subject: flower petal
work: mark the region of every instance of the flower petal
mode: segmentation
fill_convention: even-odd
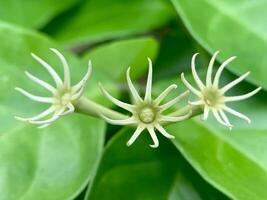
[[[164,104],[159,107],[161,112],[162,111],[163,111],[169,108],[175,104],[179,101],[187,96],[188,96],[189,92],[188,89],[187,91],[178,96],[165,104]]]
[[[192,112],[191,109],[187,114],[179,116],[161,116],[160,120],[159,121],[164,123],[165,122],[177,122],[182,121],[187,119],[191,116]]]
[[[50,48],[50,50],[54,52],[59,58],[63,66],[64,70],[64,84],[68,87],[70,87],[71,83],[70,73],[68,64],[65,58],[58,50],[54,48]]]
[[[212,74],[213,66],[215,62],[217,56],[219,52],[220,51],[216,51],[213,55],[209,63],[206,77],[206,86],[211,86],[212,84]]]
[[[204,85],[200,79],[196,71],[195,62],[196,56],[199,54],[197,53],[195,54],[194,54],[192,58],[191,63],[192,74],[196,83],[200,90],[201,88],[201,90],[205,87]]]
[[[164,136],[170,139],[174,139],[175,137],[167,132],[160,124],[156,124],[155,126],[158,131]]]
[[[153,127],[148,127],[147,129],[152,139],[154,144],[150,145],[149,146],[153,148],[157,148],[159,146],[159,142]]]
[[[88,68],[86,73],[80,82],[76,84],[76,85],[72,87],[73,91],[75,92],[79,90],[84,87],[85,87],[85,85],[90,76],[92,72],[92,64],[90,59],[88,63]]]
[[[132,145],[142,132],[144,129],[144,127],[140,126],[137,127],[137,128],[129,140],[128,139],[127,146],[128,146]]]
[[[175,84],[173,84],[171,85],[164,90],[154,101],[155,106],[156,105],[159,105],[161,102],[171,91],[172,90],[177,88],[177,85]]]
[[[133,111],[133,106],[129,104],[123,102],[111,96],[103,87],[101,83],[99,83],[99,86],[102,92],[106,97],[107,98],[116,105],[127,110],[131,112]]]
[[[222,109],[217,110],[219,111],[219,113],[225,123],[226,122],[228,125],[230,130],[231,130],[233,126],[230,122],[228,118]]]
[[[134,124],[138,123],[136,121],[133,117],[130,117],[126,119],[117,120],[111,119],[103,115],[101,115],[102,118],[109,123],[115,125],[127,125]]]
[[[207,117],[208,119],[210,109],[209,106],[205,105],[204,108],[203,118],[201,119],[206,120],[207,120]]]
[[[241,113],[236,111],[236,110],[233,109],[227,106],[224,106],[223,109],[224,110],[229,113],[238,117],[247,121],[247,123],[249,123],[250,125],[251,121],[248,117]]]
[[[224,94],[226,92],[234,86],[239,83],[247,77],[250,73],[251,72],[248,72],[244,74],[238,78],[232,81],[226,85],[222,88],[221,89],[221,90]]]
[[[56,72],[49,64],[39,57],[33,53],[31,54],[33,58],[37,61],[44,67],[45,67],[50,74],[54,80],[56,84],[57,87],[60,87],[58,86],[63,85],[63,83],[59,76]]]
[[[223,70],[226,66],[236,58],[236,56],[232,56],[234,57],[231,57],[222,63],[216,73],[215,76],[213,84],[216,88],[217,87],[219,86],[219,80]]]
[[[55,109],[52,105],[51,107],[41,113],[36,116],[29,118],[24,118],[15,116],[15,118],[21,121],[33,121],[38,120],[45,117],[50,114],[54,112],[55,110]]]
[[[225,126],[229,127],[229,125],[221,119],[221,118],[217,110],[216,109],[212,109],[212,112],[216,120],[221,124]]]
[[[53,103],[53,98],[49,97],[45,97],[37,96],[33,95],[26,91],[22,89],[17,87],[17,88],[14,89],[18,91],[30,99],[34,101],[45,103]]]
[[[184,74],[183,72],[181,75],[181,78],[186,87],[196,95],[199,97],[201,97],[201,92],[196,89],[185,79]]]
[[[61,116],[63,116],[73,113],[75,110],[75,108],[70,102],[67,106],[68,110],[62,113]]]
[[[128,87],[129,87],[131,94],[135,102],[135,103],[139,103],[143,101],[139,94],[138,93],[133,84],[130,77],[130,72],[131,68],[129,67],[126,74]]]
[[[45,88],[54,94],[56,93],[56,89],[52,86],[46,82],[38,78],[26,71],[25,74],[33,81]]]
[[[246,94],[242,95],[229,97],[225,97],[225,101],[224,99],[225,102],[230,102],[243,100],[248,98],[254,95],[261,90],[261,87],[258,87],[258,88]]]
[[[152,98],[151,100],[152,96],[152,62],[150,58],[148,58],[149,66],[147,81],[146,88],[145,96],[144,101],[149,102],[151,102]]]

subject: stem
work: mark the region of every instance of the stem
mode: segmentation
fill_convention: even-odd
[[[192,111],[191,115],[187,118],[191,118],[195,116],[199,115],[203,113],[203,109],[202,106],[186,105],[188,106],[186,106],[181,109],[174,112],[169,115],[172,116],[178,116],[185,115],[191,111]]]
[[[123,119],[127,118],[127,116],[118,112],[112,110],[99,104],[92,101],[84,97],[81,97],[75,104],[76,111],[83,114],[90,115],[95,117],[99,117],[102,115],[103,115],[109,118],[116,119]]]

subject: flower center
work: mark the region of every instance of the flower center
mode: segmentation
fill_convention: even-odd
[[[218,106],[222,104],[223,104],[224,100],[223,102],[224,97],[222,93],[221,93],[219,89],[212,87],[208,87],[210,88],[205,88],[202,93],[204,102],[209,106],[214,107]]]
[[[146,106],[142,108],[139,113],[138,116],[140,120],[141,121],[146,124],[152,123],[155,120],[156,116],[155,112],[153,108],[148,106]]]
[[[54,96],[55,100],[54,105],[57,106],[62,107],[66,107],[71,101],[71,99],[72,95],[70,90],[61,90]]]

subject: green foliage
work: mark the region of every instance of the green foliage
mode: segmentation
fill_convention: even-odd
[[[240,75],[248,71],[252,72],[248,80],[258,85],[261,85],[267,89],[267,82],[266,75],[267,71],[266,64],[267,60],[266,53],[267,49],[266,32],[266,23],[265,16],[267,12],[267,2],[259,0],[253,1],[248,1],[238,0],[234,2],[230,0],[226,1],[206,0],[197,0],[193,1],[183,0],[171,0],[189,31],[196,40],[207,50],[211,53],[217,50],[222,52],[218,59],[221,61],[231,56],[235,55],[239,58],[230,65],[229,69],[235,73]],[[204,12],[199,12],[200,9]]]
[[[251,117],[252,124],[247,124],[241,120],[229,116],[234,127],[232,132],[221,126],[210,116],[208,121],[201,121],[198,116],[190,120],[165,126],[169,133],[174,135],[175,139],[171,141],[157,133],[161,145],[157,150],[149,147],[152,142],[147,132],[143,132],[131,147],[127,147],[126,143],[133,133],[133,128],[108,125],[102,120],[77,113],[62,117],[45,129],[38,129],[32,125],[17,121],[14,116],[33,116],[47,108],[44,104],[35,103],[13,90],[18,86],[37,95],[46,96],[51,95],[28,79],[23,72],[28,71],[53,85],[53,81],[45,69],[29,55],[32,52],[44,59],[63,77],[63,66],[50,48],[57,48],[66,58],[70,66],[72,83],[77,83],[87,70],[88,60],[92,60],[93,66],[92,74],[87,84],[84,96],[107,107],[113,106],[102,94],[98,87],[100,81],[113,96],[126,102],[130,100],[125,76],[127,68],[131,66],[131,76],[139,90],[144,93],[148,65],[147,56],[153,60],[154,72],[153,96],[157,95],[167,86],[174,83],[178,85],[178,89],[170,95],[168,100],[186,90],[179,78],[180,72],[185,72],[187,78],[192,80],[190,69],[191,56],[196,52],[201,53],[197,61],[197,68],[201,75],[205,75],[208,61],[213,51],[220,50],[218,64],[231,56],[237,56],[236,60],[230,64],[223,73],[221,83],[226,84],[247,71],[252,72],[248,79],[249,83],[241,83],[228,93],[235,95],[243,94],[260,85],[267,89],[266,69],[267,61],[265,54],[267,49],[266,36],[266,2],[258,0],[251,1],[181,0],[127,0],[68,0],[62,1],[42,0],[38,1],[0,0],[0,167],[0,200],[99,200],[116,200],[120,199],[139,200],[224,200],[232,199],[245,200],[267,200],[267,128],[266,119],[267,113],[266,92],[262,91],[250,99],[239,103],[233,103],[232,107]],[[176,105],[176,109],[187,103],[186,99],[180,104]]]
[[[27,0],[23,1],[15,0],[0,0],[0,20],[6,21],[12,23],[31,28],[32,27],[36,28],[40,28],[47,24],[51,19],[59,14],[59,13],[68,9],[75,4],[78,0],[66,0],[62,1],[46,0]]]
[[[86,42],[102,41],[108,39],[116,38],[129,35],[142,33],[158,27],[170,20],[174,13],[169,2],[166,0],[155,0],[157,1],[143,0],[128,1],[122,0],[114,0],[111,2],[108,0],[85,0],[83,4],[76,10],[71,13],[72,17],[62,23],[62,19],[61,18],[57,20],[49,26],[47,27],[47,31],[61,43],[65,45],[82,44]],[[65,18],[66,16],[61,17]]]

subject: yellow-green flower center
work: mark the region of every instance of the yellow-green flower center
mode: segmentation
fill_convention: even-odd
[[[53,97],[55,98],[54,105],[60,107],[66,107],[71,101],[71,99],[72,95],[71,90],[67,89],[60,89],[62,90],[58,90],[57,94]]]
[[[146,106],[142,108],[141,109],[138,114],[138,116],[141,122],[145,123],[146,124],[152,123],[155,120],[156,116],[155,109],[153,109],[153,108],[149,106]]]
[[[204,103],[211,107],[215,107],[220,105],[223,104],[224,100],[224,96],[223,95],[218,88],[210,87],[205,88],[202,92]]]

